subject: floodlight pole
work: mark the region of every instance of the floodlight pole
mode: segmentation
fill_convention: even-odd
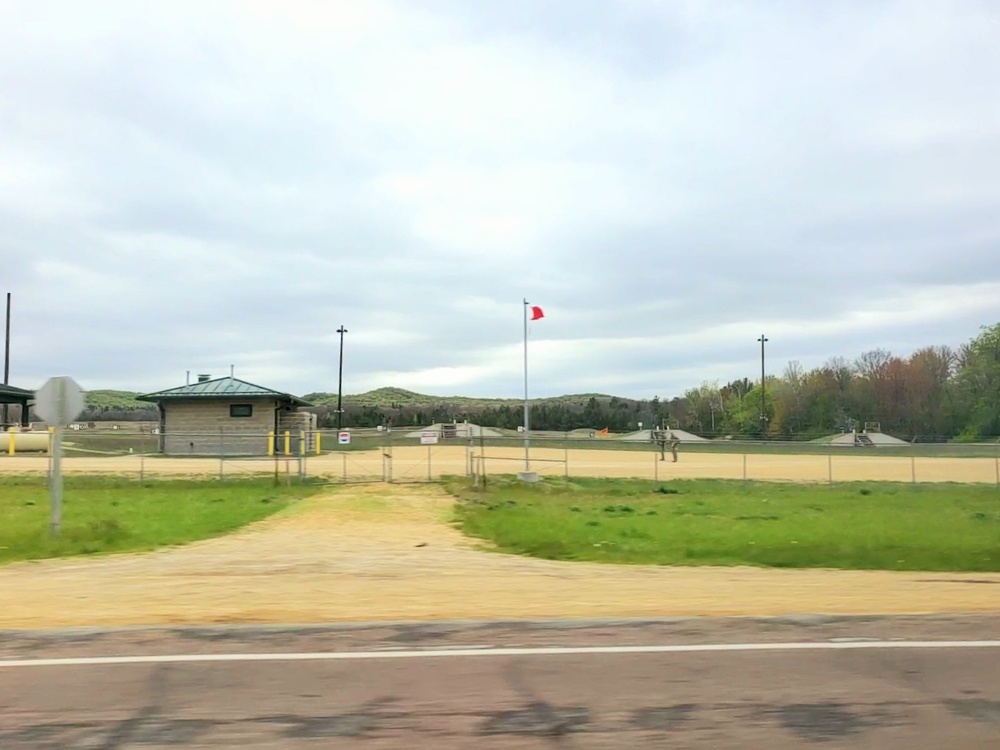
[[[340,337],[339,360],[338,387],[337,410],[337,428],[339,433],[342,427],[342,389],[343,367],[344,343],[344,334],[349,331],[342,325],[336,330]]]
[[[5,340],[4,370],[3,385],[9,385],[10,347],[11,304],[11,294],[9,291],[6,296]],[[5,403],[2,408],[2,419],[0,419],[0,424],[7,426],[9,415],[8,405]],[[27,415],[22,415],[21,423],[27,424]]]
[[[757,341],[761,343],[761,405],[760,418],[761,422],[762,436],[766,436],[767,429],[766,426],[766,418],[765,381],[765,344],[768,340],[763,333]]]

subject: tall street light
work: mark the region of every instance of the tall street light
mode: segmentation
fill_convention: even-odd
[[[342,417],[343,413],[342,406],[342,390],[343,368],[344,340],[344,334],[349,331],[342,325],[336,331],[340,336],[340,349],[339,362],[338,385],[337,412],[337,428],[339,432],[342,427]]]
[[[761,343],[761,406],[760,415],[762,435],[766,436],[766,418],[765,385],[765,344],[768,340],[763,333],[757,341]]]

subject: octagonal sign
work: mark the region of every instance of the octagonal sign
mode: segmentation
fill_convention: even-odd
[[[85,395],[81,387],[71,377],[55,377],[49,379],[35,394],[35,402],[33,409],[47,424],[54,426],[65,426],[72,422],[78,417],[85,407]]]

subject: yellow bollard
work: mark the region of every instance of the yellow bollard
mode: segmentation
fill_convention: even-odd
[[[268,436],[268,456],[273,456],[275,452],[276,442],[276,436],[274,431],[269,431]]]
[[[316,455],[321,455],[321,443],[322,433],[317,431],[315,434],[315,451]]]
[[[291,444],[290,431],[286,430],[284,434],[284,454],[287,456],[291,455]]]
[[[8,429],[8,454],[12,456],[15,454],[15,431],[9,428]]]

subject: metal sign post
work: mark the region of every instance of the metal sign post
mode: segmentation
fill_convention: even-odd
[[[52,476],[50,482],[51,509],[50,518],[50,532],[53,537],[59,536],[61,528],[62,516],[62,502],[63,486],[61,470],[62,445],[63,427],[57,426],[53,428],[52,441]]]
[[[50,481],[51,511],[50,528],[53,536],[58,536],[61,531],[63,487],[61,469],[63,428],[77,418],[85,406],[85,395],[79,385],[69,377],[56,377],[48,380],[35,394],[35,412],[52,427],[52,475]]]

